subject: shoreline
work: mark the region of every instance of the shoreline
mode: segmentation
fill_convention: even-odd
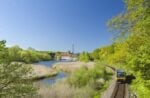
[[[52,77],[57,76],[58,75],[58,71],[54,70],[53,68],[47,67],[43,65],[40,65],[36,64],[38,65],[32,64],[31,65],[33,70],[32,74],[32,78],[30,79],[33,81],[37,81]]]
[[[53,63],[52,67],[48,67],[44,65],[35,64],[31,64],[33,71],[32,75],[33,75],[31,79],[33,81],[37,81],[42,80],[48,78],[54,77],[57,76],[60,71],[68,73],[71,73],[76,71],[83,67],[87,68],[88,69],[93,68],[95,64],[94,62],[86,62],[88,63],[84,62],[58,62],[54,64]]]
[[[33,77],[31,80],[36,82],[37,81],[43,80],[44,79],[51,78],[58,75],[58,72],[56,72],[56,73],[44,75],[42,76]]]

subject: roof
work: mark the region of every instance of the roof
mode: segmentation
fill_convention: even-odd
[[[117,72],[123,72],[125,71],[121,69],[117,69]]]

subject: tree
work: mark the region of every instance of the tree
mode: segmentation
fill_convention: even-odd
[[[9,56],[8,50],[5,46],[5,41],[0,41],[0,98],[20,98],[24,97],[29,98],[30,96],[30,98],[34,96],[36,90],[35,87],[34,87],[32,82],[27,79],[31,78],[29,76],[30,73],[31,75],[31,71],[32,71],[30,66],[21,64],[22,63],[13,63],[10,61],[8,56]]]
[[[110,20],[108,24],[110,28],[114,31],[118,33],[119,37],[117,38],[124,38],[124,41],[122,45],[118,47],[119,51],[115,51],[116,56],[125,58],[124,60],[126,63],[126,68],[133,71],[135,74],[137,79],[135,80],[133,85],[132,86],[135,91],[138,92],[138,97],[142,98],[146,98],[149,96],[150,90],[150,75],[149,77],[150,71],[150,50],[149,52],[150,46],[150,39],[149,41],[150,35],[150,28],[149,30],[150,24],[150,1],[148,0],[125,0],[126,8],[126,10],[122,13]],[[136,87],[139,86],[139,88]]]
[[[21,60],[20,57],[19,52],[23,50],[17,45],[14,46],[9,48],[8,49],[9,59],[12,61],[20,61]]]
[[[0,41],[0,64],[3,62],[8,62],[8,58],[7,60],[8,57],[8,55],[7,48],[5,46],[6,41],[4,40],[2,41]]]
[[[90,61],[90,54],[88,52],[84,52],[80,54],[79,59],[81,61],[86,62]]]
[[[59,52],[56,52],[55,58],[57,59],[55,60],[60,60],[61,58],[61,52],[57,51]]]
[[[100,49],[95,49],[92,53],[92,58],[95,60],[99,60],[100,58],[99,57]]]

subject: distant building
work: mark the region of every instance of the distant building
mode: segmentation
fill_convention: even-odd
[[[61,60],[71,60],[72,58],[71,53],[67,52],[61,52]]]
[[[78,60],[77,59],[74,54],[73,54],[69,52],[61,52],[61,60],[74,61]]]

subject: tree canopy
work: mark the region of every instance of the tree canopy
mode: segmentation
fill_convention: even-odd
[[[113,44],[109,46],[103,47],[93,52],[94,56],[95,60],[97,58],[102,61],[104,61],[104,59],[107,64],[115,65],[116,68],[121,67],[125,69],[129,72],[133,72],[136,77],[136,79],[131,86],[132,90],[135,92],[137,92],[137,96],[140,98],[147,98],[149,97],[150,89],[150,75],[149,77],[150,71],[150,53],[149,48],[150,50],[150,39],[149,41],[150,35],[150,28],[149,30],[150,24],[150,1],[148,0],[124,0],[126,7],[124,11],[111,19],[108,23],[109,28],[113,31],[116,39],[115,39]]]
[[[137,92],[137,96],[140,98],[147,98],[149,97],[150,89],[150,75],[149,77],[150,71],[150,50],[149,52],[150,46],[150,39],[149,41],[150,35],[150,28],[149,30],[150,24],[150,1],[148,0],[124,0],[126,7],[124,11],[111,19],[111,20],[108,21],[108,25],[110,29],[114,34],[115,36],[114,43],[111,45],[100,48],[93,51],[93,58],[101,61],[116,67],[117,68],[123,68],[132,73],[136,76],[136,80],[134,80],[132,86],[131,84],[131,89],[135,92]]]

